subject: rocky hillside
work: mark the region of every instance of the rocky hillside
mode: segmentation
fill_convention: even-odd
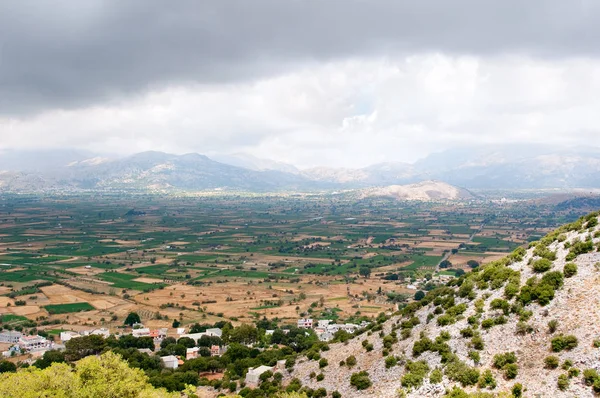
[[[361,197],[388,197],[400,200],[411,200],[428,201],[469,199],[474,197],[471,193],[464,189],[450,185],[446,183],[438,181],[423,181],[423,182],[407,185],[393,185],[385,187],[366,189],[361,191]]]
[[[597,212],[562,227],[526,249],[520,248],[504,259],[489,264],[428,293],[421,301],[412,303],[390,317],[383,317],[369,330],[347,341],[329,344],[329,349],[318,354],[327,360],[319,363],[319,357],[298,359],[291,377],[298,377],[303,385],[315,389],[323,387],[329,392],[338,391],[344,397],[467,397],[479,391],[478,397],[498,396],[555,397],[594,397],[594,390],[600,391],[600,262],[600,232]]]

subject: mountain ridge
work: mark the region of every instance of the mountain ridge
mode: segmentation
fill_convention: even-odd
[[[0,170],[6,171],[0,177],[0,186],[4,190],[26,191],[38,189],[132,189],[197,191],[211,189],[246,190],[250,191],[323,190],[358,189],[412,184],[430,180],[436,180],[467,189],[551,189],[593,188],[600,186],[600,152],[596,149],[559,149],[520,147],[511,152],[511,147],[484,147],[449,150],[433,154],[412,164],[401,162],[385,162],[361,168],[342,168],[320,167],[300,169],[288,164],[244,155],[217,157],[221,162],[197,153],[178,155],[155,151],[142,152],[124,157],[115,157],[74,150],[42,151],[38,157],[35,151],[26,151],[20,156],[19,152],[2,152],[0,158]],[[33,179],[39,182],[32,185]]]

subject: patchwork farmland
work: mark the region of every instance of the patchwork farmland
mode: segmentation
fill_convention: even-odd
[[[293,323],[302,315],[347,320],[372,317],[412,297],[415,292],[411,285],[416,279],[430,281],[428,286],[434,286],[438,275],[454,275],[469,271],[475,264],[493,260],[538,237],[575,215],[555,212],[533,203],[498,204],[487,200],[445,203],[400,202],[384,199],[355,199],[342,195],[250,196],[241,195],[164,197],[157,195],[103,195],[99,196],[56,197],[8,196],[0,198],[0,311],[4,323],[36,322],[39,327],[56,329],[58,323],[73,328],[101,325],[109,327],[121,326],[128,312],[136,310],[150,327],[171,327],[175,318],[183,325],[198,322],[213,322],[224,319],[239,323],[266,317],[284,323]]]

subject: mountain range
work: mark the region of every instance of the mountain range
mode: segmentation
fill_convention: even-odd
[[[259,158],[245,154],[221,155],[212,158],[194,153],[178,155],[150,151],[124,157],[108,156],[76,150],[17,151],[11,150],[0,152],[0,189],[4,191],[35,191],[53,189],[130,189],[195,191],[214,189],[257,191],[301,191],[359,189],[411,184],[434,180],[468,189],[547,189],[600,188],[600,148],[564,148],[533,146],[514,147],[506,145],[454,149],[432,154],[414,163],[394,162],[381,163],[361,168],[342,168],[320,167],[301,169],[285,163]]]

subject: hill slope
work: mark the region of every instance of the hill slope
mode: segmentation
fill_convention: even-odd
[[[383,187],[366,189],[361,191],[362,197],[389,197],[401,200],[417,200],[424,201],[468,199],[474,197],[468,191],[439,181],[423,181],[423,182],[407,185],[394,185]]]
[[[522,396],[541,397],[594,397],[593,387],[583,380],[584,369],[589,384],[595,383],[600,391],[600,378],[593,371],[600,372],[599,344],[600,334],[600,236],[597,212],[570,224],[562,227],[526,250],[520,248],[504,259],[489,264],[442,287],[428,293],[422,301],[411,304],[367,332],[344,343],[329,344],[329,350],[320,353],[330,364],[321,370],[317,361],[299,360],[292,374],[310,388],[324,387],[329,391],[338,390],[345,397],[395,397],[400,396],[417,397],[467,397],[467,392],[484,391],[494,396],[502,392],[509,393],[519,382],[526,391]],[[351,376],[360,371],[368,371],[372,386],[359,391],[350,384]],[[353,354],[357,363],[351,368],[339,365]],[[322,382],[310,377],[310,372],[325,374]],[[564,266],[568,263],[576,264],[577,272],[572,276],[573,265]],[[555,331],[548,326],[551,321],[556,323]]]

